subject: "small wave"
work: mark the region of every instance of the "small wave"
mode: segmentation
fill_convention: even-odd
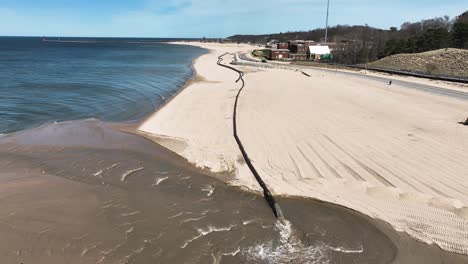
[[[80,256],[82,257],[84,256],[90,251],[95,249],[102,244],[104,243],[102,242],[100,242],[96,244],[91,246],[84,249],[83,250]]]
[[[357,254],[365,252],[361,244],[361,246],[360,249],[346,249],[342,247],[333,247],[329,246],[328,248],[331,250],[336,251],[334,252],[351,253],[351,254],[353,253]]]
[[[108,167],[98,171],[92,175],[96,177],[97,177],[102,175],[104,172],[105,171],[110,170],[118,166],[119,164],[120,163],[115,163],[117,164],[114,164]],[[104,161],[99,162],[101,163]]]
[[[122,216],[126,217],[129,216],[133,216],[140,213],[140,211],[134,211],[136,212],[122,214]]]
[[[120,163],[116,163],[106,168],[105,170],[109,170],[114,168],[118,166],[119,164]]]
[[[147,248],[144,246],[142,247],[141,247],[138,249],[134,250],[135,255],[136,254],[140,254]]]
[[[207,197],[209,197],[213,194],[214,190],[214,188],[210,185],[208,185],[200,190],[203,192],[206,192],[207,193]]]
[[[101,209],[105,209],[115,206],[112,204],[109,204],[101,206]]]
[[[98,177],[96,176],[100,176],[103,172],[103,170],[99,170],[99,171],[93,174],[93,176]]]
[[[81,240],[90,235],[87,233],[85,234],[84,234],[78,237],[72,237],[73,240]]]
[[[184,212],[181,212],[177,214],[172,216],[168,217],[168,220],[176,218],[184,214]]]
[[[201,214],[202,215],[206,215],[210,213],[217,213],[221,211],[218,209],[206,209],[208,210],[204,210]]]
[[[205,216],[200,216],[202,217],[195,218],[191,218],[185,219],[179,222],[182,224],[192,222],[201,220],[207,217]]]
[[[202,237],[210,234],[214,232],[224,232],[229,231],[233,228],[237,226],[238,225],[231,225],[227,227],[216,228],[218,227],[208,226],[207,228],[201,229],[197,229],[198,234],[190,239],[186,240],[184,244],[184,245],[181,246],[182,249],[186,248],[190,243]]]
[[[144,167],[141,167],[136,169],[130,170],[124,173],[121,177],[121,181],[124,182],[126,181],[127,177],[136,172],[140,171],[144,169]]]
[[[107,250],[103,250],[100,252],[104,255],[95,263],[97,264],[101,263],[109,256],[118,250],[123,244],[124,243],[120,243]]]
[[[248,225],[252,223],[261,221],[261,219],[259,218],[254,218],[256,219],[248,220],[243,221],[243,225],[246,226],[244,225]]]
[[[213,259],[213,264],[220,264],[223,256],[235,256],[241,252],[240,247],[237,247],[237,249],[231,252],[225,252],[215,253],[217,254],[212,253],[211,255]]]
[[[129,229],[125,231],[126,235],[132,234],[131,233],[134,231],[134,227],[130,227]]]
[[[164,181],[168,179],[168,177],[159,177],[161,178],[157,178],[156,177],[155,182],[153,185],[152,183],[153,188],[155,186],[157,186]]]
[[[235,256],[242,251],[240,250],[239,246],[235,251],[230,252],[220,253],[224,256]]]
[[[201,203],[211,201],[213,200],[210,198],[203,198],[198,200],[197,199],[196,203]]]

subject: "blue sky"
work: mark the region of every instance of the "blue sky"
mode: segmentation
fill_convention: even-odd
[[[305,30],[324,27],[326,0],[0,0],[0,36],[75,36],[128,37],[225,37],[235,34],[255,34]],[[399,0],[385,1],[359,0],[330,0],[330,24],[368,24],[375,27],[386,28],[400,25],[406,21],[417,21],[421,19],[447,15],[451,17],[458,15],[468,9],[467,0]]]

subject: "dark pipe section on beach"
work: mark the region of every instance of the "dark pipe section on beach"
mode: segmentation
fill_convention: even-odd
[[[458,122],[458,124],[466,126],[468,126],[468,119],[467,117],[466,121],[464,121]]]
[[[301,71],[302,74],[308,77],[312,77],[310,75],[303,71]]]
[[[234,71],[239,74],[239,78],[235,81],[236,83],[240,81],[242,82],[242,85],[238,92],[236,96],[233,113],[233,131],[234,137],[238,145],[244,159],[247,165],[259,184],[263,190],[264,196],[276,217],[280,220],[284,219],[282,212],[278,204],[261,177],[253,165],[238,135],[237,130],[237,110],[238,100],[240,95],[242,91],[245,86],[245,82],[243,78],[244,72],[227,65],[222,64],[223,57],[229,53],[225,53],[218,57],[218,65]]]

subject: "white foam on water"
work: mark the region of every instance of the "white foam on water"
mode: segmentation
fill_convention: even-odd
[[[103,172],[103,170],[99,170],[99,171],[93,174],[93,176],[97,177],[98,176],[102,174]]]
[[[196,218],[191,218],[185,219],[179,222],[182,223],[180,224],[187,223],[201,220],[202,219],[206,218],[205,214],[204,216],[203,216]]]
[[[208,185],[200,190],[203,192],[206,192],[207,193],[207,197],[209,197],[213,194],[214,190],[214,188],[210,185]]]
[[[101,256],[101,257],[96,263],[96,264],[100,264],[101,263],[105,260],[106,256]]]
[[[144,167],[139,167],[141,168],[138,168],[131,170],[125,172],[121,177],[121,181],[124,182],[126,181],[127,177],[128,177],[132,174],[136,172],[140,171],[144,169]]]
[[[129,229],[124,232],[128,235],[130,234],[134,231],[134,227],[130,227]]]
[[[364,252],[362,245],[361,245],[360,249],[348,249],[341,247],[334,247],[328,246],[329,249],[335,251],[335,252],[339,252],[353,254],[359,254]]]
[[[100,242],[96,244],[86,248],[84,248],[80,256],[82,257],[84,256],[90,251],[95,249],[102,244],[104,243],[102,242]]]
[[[224,256],[235,256],[242,251],[240,250],[239,246],[235,251],[223,253],[220,253]]]
[[[208,209],[204,211],[200,214],[202,215],[206,215],[210,213],[214,213],[212,214],[217,213],[221,211],[218,209]]]
[[[120,163],[116,163],[106,168],[105,170],[109,170],[114,168],[118,166],[119,164]]]
[[[105,171],[110,170],[118,166],[119,164],[120,163],[115,163],[117,164],[114,164],[106,168],[100,170],[93,174],[93,176],[97,177],[102,175]],[[104,161],[100,161],[99,164],[100,164]],[[72,162],[72,167],[74,166]],[[124,176],[126,177],[129,175]]]
[[[185,241],[184,245],[181,246],[182,249],[186,248],[190,243],[202,237],[210,234],[214,232],[224,232],[229,231],[233,228],[237,226],[238,225],[230,225],[230,226],[218,228],[218,227],[211,226],[207,226],[206,228],[197,229],[198,234],[195,236]]]
[[[133,216],[142,212],[139,211],[136,211],[134,212],[122,214],[121,215],[125,217],[129,216]]]
[[[152,186],[154,187],[155,186],[160,186],[158,185],[169,178],[167,177],[159,177],[161,178],[157,178],[156,177],[155,182]]]
[[[279,241],[269,241],[258,244],[243,250],[242,249],[242,254],[246,257],[248,262],[263,263],[299,263],[322,264],[328,264],[329,260],[328,253],[329,249],[323,243],[319,243],[309,246],[303,244],[301,240],[294,236],[294,233],[290,222],[286,220],[282,222],[278,221],[274,227],[279,233]]]
[[[109,204],[102,206],[101,209],[105,209],[115,206],[112,204]]]
[[[144,246],[135,250],[134,251],[135,254],[140,254],[147,248]]]
[[[244,225],[248,225],[252,223],[257,222],[261,220],[260,218],[254,218],[256,219],[247,220],[243,221],[243,225],[246,226]]]
[[[240,253],[241,251],[240,247],[237,247],[237,249],[231,252],[221,252],[214,254],[216,253],[211,253],[213,260],[212,264],[220,264],[223,257],[224,256],[233,256],[233,257]]]
[[[176,218],[184,214],[184,212],[181,212],[177,214],[172,216],[168,217],[168,220]]]
[[[203,198],[198,200],[195,202],[200,203],[209,201],[213,200],[210,198]]]

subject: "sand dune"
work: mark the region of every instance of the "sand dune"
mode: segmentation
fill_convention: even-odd
[[[241,67],[245,72],[246,87],[240,98],[238,117],[239,135],[256,168],[274,194],[310,197],[342,205],[373,217],[385,220],[397,229],[428,243],[435,243],[447,251],[468,254],[468,152],[468,128],[457,123],[468,117],[468,102],[425,93],[396,86],[388,86],[383,83],[314,70],[308,70],[309,77],[295,71]],[[237,74],[226,69],[216,66],[217,56],[223,53],[249,49],[251,47],[236,45],[198,44],[213,51],[199,58],[195,65],[200,80],[190,85],[169,103],[143,123],[139,129],[151,135],[158,142],[179,154],[198,166],[208,168],[215,172],[234,171],[236,177],[229,183],[258,191],[256,182],[242,161],[232,135],[232,109],[238,85],[234,83]]]

